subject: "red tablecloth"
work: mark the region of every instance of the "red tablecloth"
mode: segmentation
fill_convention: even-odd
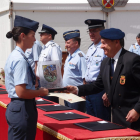
[[[87,122],[94,121],[100,121],[101,119],[91,116],[81,112],[75,110],[59,111],[46,112],[39,109],[38,110],[38,120],[37,129],[36,140],[54,140],[58,139],[69,140],[69,139],[76,140],[95,139],[103,139],[107,138],[111,140],[111,139],[118,138],[130,140],[131,138],[140,139],[140,132],[128,128],[126,129],[109,130],[105,131],[97,131],[93,132],[82,128],[75,125],[73,123]],[[0,140],[7,140],[8,125],[7,125],[5,117],[6,106],[10,101],[7,94],[0,94]],[[89,116],[91,118],[83,119],[69,120],[63,121],[59,121],[52,118],[47,117],[42,114],[62,113],[64,112],[74,112],[83,115]],[[39,99],[39,98],[40,97],[36,98]]]

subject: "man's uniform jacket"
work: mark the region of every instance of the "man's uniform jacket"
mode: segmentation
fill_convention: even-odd
[[[100,68],[100,72],[96,80],[93,84],[89,84],[81,86],[78,86],[79,90],[78,96],[83,96],[98,93],[105,89],[106,92],[112,107],[113,122],[128,127],[135,129],[139,129],[140,127],[140,120],[139,118],[137,122],[130,123],[126,121],[126,117],[128,113],[131,109],[135,109],[139,114],[140,112],[140,56],[137,55],[126,50],[122,48],[122,51],[118,60],[116,68],[113,77],[112,81],[111,83],[110,76],[110,61],[111,59],[107,57],[103,61]]]

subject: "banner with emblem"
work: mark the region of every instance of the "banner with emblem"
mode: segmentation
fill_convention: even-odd
[[[102,3],[105,8],[112,8],[113,5],[114,7],[114,0],[102,0]]]
[[[60,61],[59,60],[57,61],[50,61],[42,62],[38,62],[38,68],[40,81],[41,87],[50,88],[59,88],[63,87],[63,85],[61,71]]]

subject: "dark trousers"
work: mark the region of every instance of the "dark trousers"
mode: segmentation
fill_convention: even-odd
[[[111,121],[111,107],[105,107],[103,103],[102,96],[105,92],[106,91],[103,91],[97,94],[94,94],[86,96],[86,106],[87,114],[100,118],[104,120]]]
[[[34,99],[11,99],[11,101],[7,108],[6,113],[6,119],[9,127],[8,130],[8,140],[35,140],[36,131],[37,119],[38,115],[37,114],[36,104]]]

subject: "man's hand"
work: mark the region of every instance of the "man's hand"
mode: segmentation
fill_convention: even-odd
[[[67,86],[66,88],[68,89],[64,91],[67,93],[72,93],[78,95],[78,88],[75,86]]]
[[[106,94],[105,92],[102,97],[104,106],[109,107],[110,105],[110,103]]]
[[[86,96],[82,96],[80,97],[86,100]]]
[[[126,117],[126,121],[130,122],[130,123],[134,122],[138,120],[140,116],[140,114],[133,109],[129,111]]]

